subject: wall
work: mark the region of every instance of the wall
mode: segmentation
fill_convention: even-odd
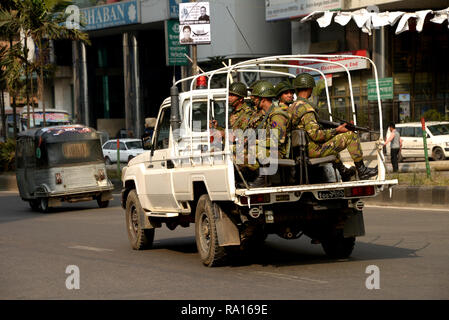
[[[256,57],[270,55],[289,54],[291,50],[290,31],[290,21],[275,22],[269,23],[265,21],[265,4],[264,0],[223,0],[221,1],[210,1],[211,19],[211,31],[212,41],[211,45],[198,45],[198,61],[207,61],[208,57],[217,56],[225,56],[228,58],[251,57]],[[239,31],[239,27],[244,36]],[[245,37],[249,45],[245,42]]]

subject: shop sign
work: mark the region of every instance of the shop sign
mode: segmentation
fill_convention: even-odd
[[[170,18],[177,19],[179,16],[179,4],[188,2],[191,0],[169,0],[169,10]]]
[[[266,17],[266,21],[272,21],[284,19],[290,19],[301,16],[307,15],[315,11],[338,10],[342,8],[343,4],[343,0],[265,0]]]
[[[180,25],[179,32],[179,42],[184,45],[191,44],[211,44],[210,21],[210,13],[209,2],[191,2],[187,3],[179,3],[179,21]]]
[[[302,61],[290,61],[289,64],[292,65],[297,65],[317,69],[326,74],[332,73],[345,72],[344,68],[338,65],[324,62]],[[326,58],[317,57],[317,59],[330,61],[339,63],[343,65],[350,70],[356,70],[365,69],[369,68],[369,62],[365,59],[357,57],[331,58],[328,59]],[[354,51],[335,53],[335,55],[347,55],[360,56],[367,57],[367,50],[356,50]],[[290,73],[297,74],[304,72],[306,72],[312,75],[319,75],[319,72],[306,69],[296,68],[290,68]]]
[[[176,20],[165,20],[166,48],[166,66],[181,65],[188,65],[188,61],[185,55],[189,53],[188,46],[180,45],[179,42],[179,22]]]
[[[391,78],[382,78],[378,80],[379,83],[380,99],[383,100],[393,99],[393,78],[389,77]],[[374,79],[370,79],[367,81],[368,99],[369,101],[373,101],[377,100],[377,93],[376,84]]]
[[[120,26],[140,23],[140,0],[130,0],[132,1],[120,2],[99,6],[80,9],[81,17],[82,20],[86,25],[80,29],[84,31],[100,29]]]

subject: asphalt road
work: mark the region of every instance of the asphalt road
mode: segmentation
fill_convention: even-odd
[[[49,214],[34,213],[14,192],[1,192],[0,200],[0,299],[225,299],[449,299],[449,211],[381,208],[369,207],[365,209],[366,236],[359,238],[351,259],[335,261],[326,258],[320,245],[312,245],[307,237],[296,240],[285,240],[273,235],[269,236],[261,252],[243,262],[217,268],[207,268],[202,265],[197,254],[193,227],[171,231],[164,227],[156,231],[154,248],[146,251],[133,251],[128,243],[123,212],[117,195],[109,208],[98,209],[95,202],[68,204]],[[80,270],[80,289],[68,290],[66,286],[66,267],[75,264]],[[365,283],[370,274],[365,271],[370,264],[379,267],[380,289],[367,290]]]

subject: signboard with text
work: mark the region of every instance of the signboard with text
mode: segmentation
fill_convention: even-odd
[[[120,26],[140,23],[140,0],[130,0],[132,1],[120,2],[99,6],[80,9],[81,19],[87,24],[80,30],[86,31]]]
[[[335,55],[351,55],[355,57],[333,58],[328,59],[324,58],[318,58],[322,60],[326,60],[339,63],[343,65],[350,70],[354,70],[367,69],[369,66],[369,62],[365,59],[357,57],[355,56],[360,56],[367,57],[367,50],[356,50],[347,52],[335,53]],[[317,69],[326,74],[332,73],[345,72],[344,68],[338,65],[324,62],[306,61],[290,61],[289,65],[296,65],[311,68]],[[319,72],[306,69],[296,68],[290,68],[290,73],[297,74],[304,72],[306,72],[312,75],[318,75]]]
[[[188,3],[179,3],[179,21],[180,25],[179,36],[179,42],[182,44],[211,44],[210,21],[210,13],[209,2],[190,2]]]
[[[393,99],[393,78],[389,77],[391,78],[384,78],[378,79],[380,95],[381,100],[384,100]],[[367,80],[368,99],[369,101],[373,101],[377,100],[377,93],[376,84],[374,79]]]
[[[265,0],[266,17],[266,21],[272,21],[284,19],[288,19],[296,17],[307,15],[315,11],[337,10],[342,8],[343,4],[343,0]]]
[[[179,42],[179,22],[176,20],[166,20],[165,23],[166,45],[166,65],[168,66],[179,65],[177,66],[184,65],[188,65],[188,60],[185,55],[190,53],[189,52],[188,46],[180,45]]]

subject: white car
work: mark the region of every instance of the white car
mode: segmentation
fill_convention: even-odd
[[[449,157],[449,121],[441,122],[430,121],[426,123],[427,142],[428,156],[434,160],[443,160]],[[425,157],[424,152],[424,145],[422,131],[422,126],[420,122],[415,122],[413,123],[404,123],[396,125],[396,129],[400,134],[403,141],[400,159],[409,158],[421,158]]]
[[[131,159],[144,152],[142,145],[142,141],[139,139],[133,139],[127,138],[125,139],[119,139],[120,151],[120,162],[129,162]],[[113,139],[105,142],[102,147],[104,159],[106,164],[108,165],[114,162],[117,162],[117,139]]]

